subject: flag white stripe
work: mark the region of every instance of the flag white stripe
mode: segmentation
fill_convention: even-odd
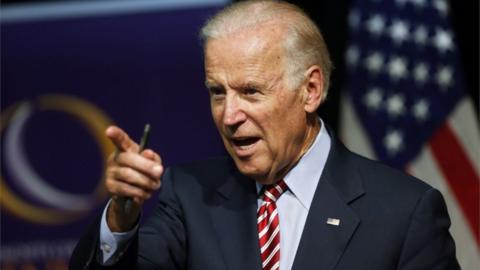
[[[462,145],[464,151],[469,158],[477,174],[480,175],[480,133],[478,124],[478,120],[475,116],[473,103],[472,103],[471,99],[465,97],[461,100],[448,119],[448,123],[459,141]]]
[[[342,96],[341,108],[340,121],[340,133],[342,141],[346,144],[348,148],[354,152],[369,158],[372,159],[376,159],[374,152],[365,130],[361,125],[360,121],[353,109],[353,105],[350,97],[347,93]]]

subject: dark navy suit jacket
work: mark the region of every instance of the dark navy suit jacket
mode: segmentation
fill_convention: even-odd
[[[378,163],[359,156],[346,149],[341,143],[332,138],[332,148],[313,199],[292,269],[297,270],[319,269],[324,270],[383,269],[459,269],[455,254],[455,246],[449,231],[450,221],[444,201],[439,192],[421,181]],[[169,169],[164,176],[157,206],[153,214],[141,228],[133,241],[114,269],[261,270],[261,265],[256,227],[256,213],[257,207],[255,182],[239,173],[234,164],[229,158],[220,158]],[[97,264],[99,229],[98,219],[74,249],[70,264],[70,269],[93,269],[102,268]],[[327,224],[328,217],[341,220],[339,226]]]

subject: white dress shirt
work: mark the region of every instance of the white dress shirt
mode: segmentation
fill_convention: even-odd
[[[285,176],[284,180],[289,189],[277,200],[277,204],[280,226],[280,248],[281,252],[280,261],[280,269],[283,270],[291,269],[304,227],[310,206],[313,199],[316,188],[325,165],[331,145],[331,139],[321,119],[320,118],[321,126],[320,131],[312,145],[299,161],[295,167]],[[102,251],[104,265],[109,265],[113,264],[127,247],[131,239],[138,228],[138,224],[133,230],[123,233],[113,233],[109,228],[106,221],[106,214],[109,203],[102,214],[100,230],[100,248]],[[257,191],[260,192],[262,186],[257,183]],[[259,195],[258,202],[259,208],[262,202]]]
[[[107,224],[106,217],[107,210],[112,200],[110,200],[104,210],[102,215],[100,227],[100,248],[102,251],[102,256],[103,265],[105,266],[114,264],[118,258],[122,255],[123,251],[125,251],[129,244],[130,240],[138,229],[138,223],[131,231],[119,233],[117,232],[112,232],[109,228]]]
[[[331,145],[331,139],[322,122],[321,123],[321,129],[313,144],[300,160],[294,168],[285,176],[284,180],[289,189],[283,193],[276,202],[279,219],[280,229],[280,270],[287,270],[292,268],[297,249],[300,241],[311,203],[326,162]],[[257,184],[257,190],[260,194],[263,185]],[[258,207],[262,204],[261,195],[258,198]]]

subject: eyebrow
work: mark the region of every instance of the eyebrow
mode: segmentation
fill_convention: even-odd
[[[205,79],[204,84],[207,89],[210,88],[217,86],[215,83],[208,80],[206,80]]]
[[[253,88],[254,89],[261,89],[263,86],[263,84],[258,82],[248,81],[247,82],[241,83],[234,85],[234,88],[241,89]],[[216,87],[222,87],[221,85],[211,80],[206,79],[204,82],[205,87],[208,89]]]
[[[249,88],[258,89],[262,88],[262,84],[257,82],[249,81],[247,82],[239,85],[240,87],[238,88]]]

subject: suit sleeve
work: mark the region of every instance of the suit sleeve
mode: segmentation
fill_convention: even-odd
[[[139,235],[138,258],[139,269],[154,269],[177,270],[186,268],[186,240],[183,213],[174,189],[173,170],[167,170],[162,180],[162,186],[159,196],[159,201],[152,215],[140,229]]]
[[[167,170],[162,179],[162,186],[159,193],[159,200],[153,214],[134,236],[130,244],[123,254],[120,254],[118,261],[113,265],[106,267],[100,265],[99,260],[101,259],[99,245],[100,218],[98,218],[79,241],[72,254],[70,261],[69,269],[73,270],[114,269],[153,269],[176,270],[185,269],[185,262],[186,254],[185,250],[186,242],[182,212],[174,191],[173,175],[171,170]]]
[[[419,201],[412,215],[410,223],[400,258],[398,268],[402,270],[424,269],[439,270],[455,270],[460,268],[456,259],[454,242],[449,232],[450,221],[444,200],[440,192],[432,188],[425,192]]]

